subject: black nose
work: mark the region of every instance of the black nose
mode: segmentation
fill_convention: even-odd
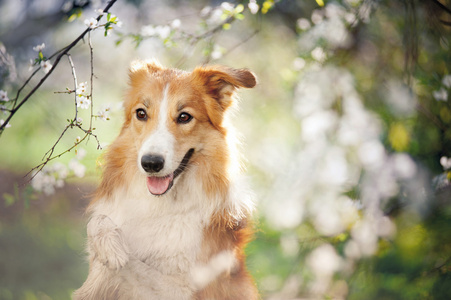
[[[151,173],[155,173],[158,172],[163,169],[164,165],[164,161],[165,162],[163,157],[158,155],[144,155],[141,159],[141,165],[143,169],[147,172]]]

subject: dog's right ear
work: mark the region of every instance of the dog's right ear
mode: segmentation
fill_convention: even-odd
[[[164,68],[157,60],[153,59],[150,60],[142,61],[141,60],[133,61],[130,68],[129,73],[129,75],[131,83],[145,75],[155,73],[164,69]]]

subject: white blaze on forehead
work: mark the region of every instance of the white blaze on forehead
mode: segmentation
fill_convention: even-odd
[[[153,130],[141,146],[138,157],[138,164],[143,172],[144,171],[141,166],[141,157],[144,155],[159,155],[163,157],[165,161],[164,169],[159,172],[164,176],[173,171],[173,162],[175,138],[170,132],[168,128],[168,117],[169,113],[168,109],[169,105],[168,106],[169,101],[168,97],[169,83],[164,88],[161,102],[159,108],[158,115],[156,116],[158,125],[154,131]]]

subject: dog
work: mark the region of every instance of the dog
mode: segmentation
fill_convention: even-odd
[[[73,295],[73,299],[137,299],[250,300],[259,298],[255,283],[246,268],[244,248],[252,236],[251,216],[253,209],[252,195],[243,179],[235,139],[227,117],[230,107],[236,102],[235,93],[238,88],[253,88],[256,84],[256,77],[251,71],[220,66],[201,66],[190,72],[163,67],[155,60],[133,62],[129,72],[129,88],[124,101],[125,120],[119,135],[105,153],[102,180],[87,210],[90,217],[87,227],[87,245],[90,267],[86,281]]]

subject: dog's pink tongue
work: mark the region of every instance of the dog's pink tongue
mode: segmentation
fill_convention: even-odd
[[[170,175],[165,177],[157,177],[151,176],[153,177],[147,177],[147,186],[150,193],[154,195],[161,195],[165,193],[168,190],[173,179],[173,174]]]

